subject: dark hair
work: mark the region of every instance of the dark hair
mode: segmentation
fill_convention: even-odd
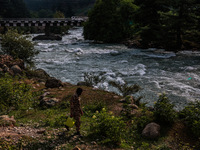
[[[77,88],[76,93],[79,95],[81,95],[83,90],[81,89],[83,88]]]

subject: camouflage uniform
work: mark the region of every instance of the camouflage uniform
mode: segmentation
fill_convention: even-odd
[[[78,131],[80,130],[80,123],[81,125],[80,118],[82,114],[83,116],[83,114],[80,103],[80,97],[76,96],[78,95],[76,94],[71,98],[70,103],[70,110],[71,108],[70,112],[71,114],[69,115],[75,119],[75,124],[77,132]]]

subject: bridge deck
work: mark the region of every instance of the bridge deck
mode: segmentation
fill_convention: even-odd
[[[76,18],[4,18],[0,19],[0,26],[31,26],[70,26],[79,26],[88,19],[82,18],[78,18],[78,17]]]

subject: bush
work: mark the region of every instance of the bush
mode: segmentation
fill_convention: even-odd
[[[96,85],[101,82],[105,80],[105,77],[101,76],[103,75],[103,73],[97,74],[90,72],[91,73],[86,72],[85,74],[84,72],[84,82],[85,82],[87,86],[91,86],[91,87]]]
[[[101,102],[96,102],[93,104],[85,105],[83,110],[86,115],[90,116],[94,114],[94,113],[98,111],[99,113],[103,108],[107,107],[105,105],[105,103]]]
[[[195,136],[200,137],[200,102],[196,101],[196,102],[191,103],[180,112],[181,118],[182,116],[184,120],[186,125],[190,128],[192,132]]]
[[[173,123],[176,117],[176,113],[174,109],[173,110],[174,105],[170,103],[169,99],[167,98],[165,94],[163,94],[159,96],[159,98],[154,107],[154,115],[157,121],[164,124],[166,123],[169,124]]]
[[[16,59],[18,58],[24,60],[24,62],[28,63],[29,64],[33,64],[33,58],[37,53],[38,55],[38,51],[34,49],[34,45],[24,36],[23,36],[16,31],[18,30],[8,30],[7,34],[1,35],[2,39],[2,44],[1,42],[2,50],[3,54],[7,54],[12,56],[12,57]]]
[[[65,115],[62,115],[58,116],[56,119],[55,117],[54,127],[64,127],[65,124],[67,120],[67,116]]]
[[[105,111],[105,109],[99,113],[97,112],[93,117],[94,120],[91,126],[91,131],[93,131],[93,137],[95,136],[99,139],[104,143],[111,143],[115,145],[119,145],[121,143],[123,136],[123,135],[125,131],[125,124],[120,117],[116,117],[112,115],[112,114]]]
[[[143,110],[139,112],[138,116],[135,116],[132,121],[133,127],[133,129],[138,131],[138,133],[141,133],[143,129],[144,129],[146,125],[150,123],[154,120],[153,113],[144,109]]]
[[[35,96],[33,92],[32,91],[30,86],[22,82],[22,83],[19,82],[17,78],[13,78],[6,74],[4,77],[0,78],[0,111],[2,112],[6,111],[8,112],[12,109],[27,109],[30,107],[32,107],[35,101]]]
[[[125,97],[131,94],[135,94],[137,92],[141,89],[140,86],[136,85],[130,85],[130,87],[127,83],[121,84],[119,84],[113,81],[109,82],[109,85],[110,83],[113,87],[117,88],[122,94],[124,98]]]

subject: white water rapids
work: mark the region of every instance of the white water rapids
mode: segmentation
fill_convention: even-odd
[[[131,49],[119,44],[96,44],[89,41],[85,41],[82,35],[82,28],[76,28],[70,30],[68,35],[64,36],[62,41],[36,41],[36,45],[35,48],[41,52],[35,58],[36,67],[43,69],[52,76],[62,80],[64,82],[68,82],[74,84],[83,80],[84,73],[87,72],[103,73],[106,80],[98,85],[98,87],[110,91],[118,92],[113,87],[109,86],[108,81],[116,81],[120,83],[126,82],[130,84],[139,84],[143,89],[135,96],[143,96],[142,102],[148,102],[148,105],[152,105],[158,98],[158,93],[165,92],[171,101],[176,105],[176,109],[180,109],[187,103],[191,101],[200,100],[200,52],[184,51],[177,54],[170,52],[164,52],[164,50],[148,49],[144,50],[131,48]]]

